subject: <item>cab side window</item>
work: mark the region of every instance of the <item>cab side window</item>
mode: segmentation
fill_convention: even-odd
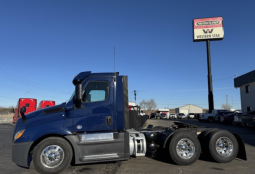
[[[82,94],[82,102],[86,103],[97,102],[107,100],[107,99],[109,95],[109,83],[107,82],[95,82],[91,81],[93,82],[89,82],[85,87]]]

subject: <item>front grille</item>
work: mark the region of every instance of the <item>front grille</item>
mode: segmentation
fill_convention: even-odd
[[[64,107],[57,107],[59,108],[55,108],[42,111],[44,115],[45,114],[49,114],[59,112],[64,111]]]

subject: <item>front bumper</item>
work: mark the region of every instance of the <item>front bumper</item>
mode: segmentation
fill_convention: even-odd
[[[20,166],[27,167],[29,166],[28,155],[29,157],[29,152],[30,148],[33,143],[34,142],[23,142],[19,143],[13,143],[12,146],[12,161],[18,165]]]

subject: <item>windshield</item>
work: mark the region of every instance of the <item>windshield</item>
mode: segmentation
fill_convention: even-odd
[[[74,91],[69,100],[68,101],[68,102],[72,100],[75,94],[75,91]]]

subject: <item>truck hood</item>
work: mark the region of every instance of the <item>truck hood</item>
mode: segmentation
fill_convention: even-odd
[[[62,112],[66,109],[65,108],[66,103],[64,101],[64,103],[57,105],[41,109],[30,113],[26,115],[28,121],[29,119],[30,118],[41,115],[45,115],[58,112]]]
[[[45,117],[46,115],[49,116],[56,113],[57,114],[59,112],[63,112],[65,111],[65,107],[66,103],[64,101],[64,103],[50,107],[41,109],[30,113],[26,115],[27,119],[28,120],[24,123],[22,123],[22,118],[20,117],[17,122],[16,124],[16,128],[20,126],[22,127],[26,127],[27,125],[31,124],[32,121],[40,117]]]
[[[66,103],[64,103],[50,107],[38,110],[30,113],[26,115],[27,119],[27,121],[23,123],[22,122],[22,118],[20,117],[17,122],[15,128],[13,137],[18,131],[25,129],[27,129],[34,126],[46,126],[47,128],[47,124],[52,123],[64,124],[62,123],[64,119],[64,118],[62,115],[64,111],[65,113],[65,107]]]

